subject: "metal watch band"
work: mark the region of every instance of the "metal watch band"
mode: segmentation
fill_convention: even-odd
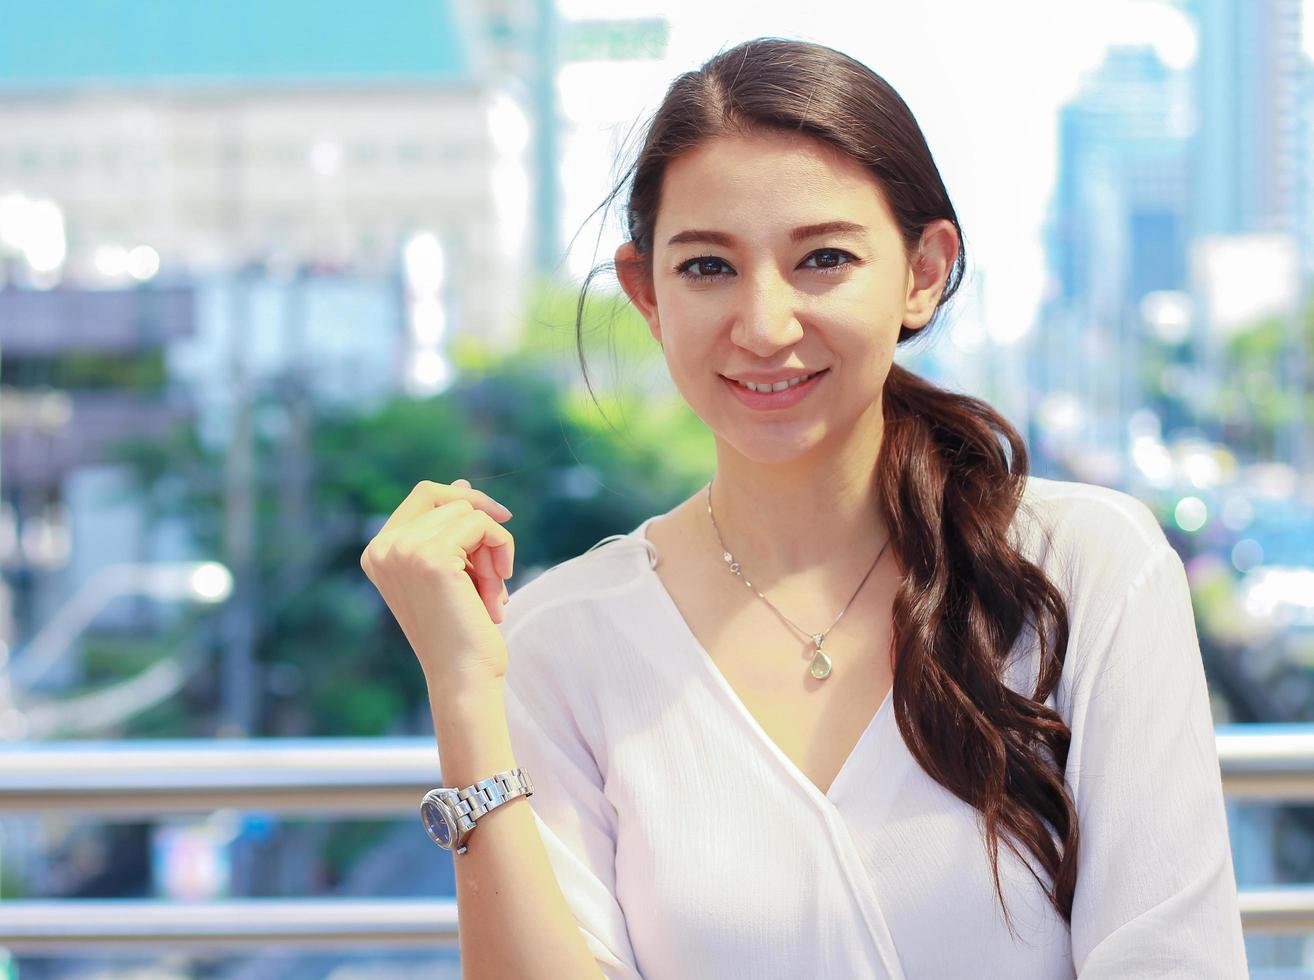
[[[528,773],[520,767],[499,772],[460,789],[442,787],[432,792],[425,798],[441,792],[447,799],[457,825],[457,833],[453,841],[453,848],[459,855],[467,851],[464,841],[475,828],[478,818],[500,805],[519,796],[530,796],[534,793],[533,785]]]
[[[459,790],[457,794],[460,801],[457,805],[458,813],[463,820],[469,819],[471,824],[486,812],[507,801],[523,795],[532,795],[533,787],[528,774],[523,768],[504,770]]]

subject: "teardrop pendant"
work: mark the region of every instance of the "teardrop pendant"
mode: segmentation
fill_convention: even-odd
[[[822,644],[824,640],[824,634],[813,634],[812,639],[815,646],[815,653],[810,665],[810,673],[813,678],[820,680],[825,679],[831,672],[832,663],[830,659],[822,650]]]

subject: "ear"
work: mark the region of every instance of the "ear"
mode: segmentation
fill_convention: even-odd
[[[935,311],[959,252],[960,244],[957,232],[952,222],[947,219],[938,219],[929,223],[924,230],[918,251],[912,256],[908,278],[908,288],[903,325],[911,329],[918,329],[926,325]]]
[[[633,242],[624,242],[615,252],[615,267],[621,286],[633,304],[644,317],[654,338],[661,344],[660,324],[654,288],[648,271],[648,260],[640,255]]]

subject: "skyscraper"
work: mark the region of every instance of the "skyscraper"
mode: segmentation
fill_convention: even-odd
[[[1311,259],[1309,231],[1302,220],[1302,183],[1309,183],[1309,152],[1306,132],[1309,116],[1301,101],[1309,67],[1301,49],[1302,0],[1189,0],[1184,6],[1198,24],[1199,48],[1193,76],[1198,124],[1192,171],[1191,235],[1279,232],[1305,238],[1307,270]]]
[[[1052,288],[1042,314],[1045,327],[1033,336],[1033,387],[1041,392],[1063,392],[1075,401],[1073,410],[1083,421],[1077,440],[1085,449],[1120,451],[1125,437],[1121,422],[1139,405],[1139,364],[1142,341],[1140,303],[1149,292],[1183,289],[1186,281],[1185,249],[1189,200],[1188,155],[1192,121],[1188,75],[1165,65],[1150,45],[1111,48],[1101,66],[1088,77],[1078,96],[1059,113],[1059,168],[1047,231]]]

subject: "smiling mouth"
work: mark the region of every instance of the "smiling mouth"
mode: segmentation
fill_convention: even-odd
[[[822,369],[808,374],[804,374],[785,382],[780,382],[773,385],[755,385],[724,376],[724,379],[742,388],[762,394],[769,394],[787,390],[809,381],[813,378],[825,373],[829,369]]]

